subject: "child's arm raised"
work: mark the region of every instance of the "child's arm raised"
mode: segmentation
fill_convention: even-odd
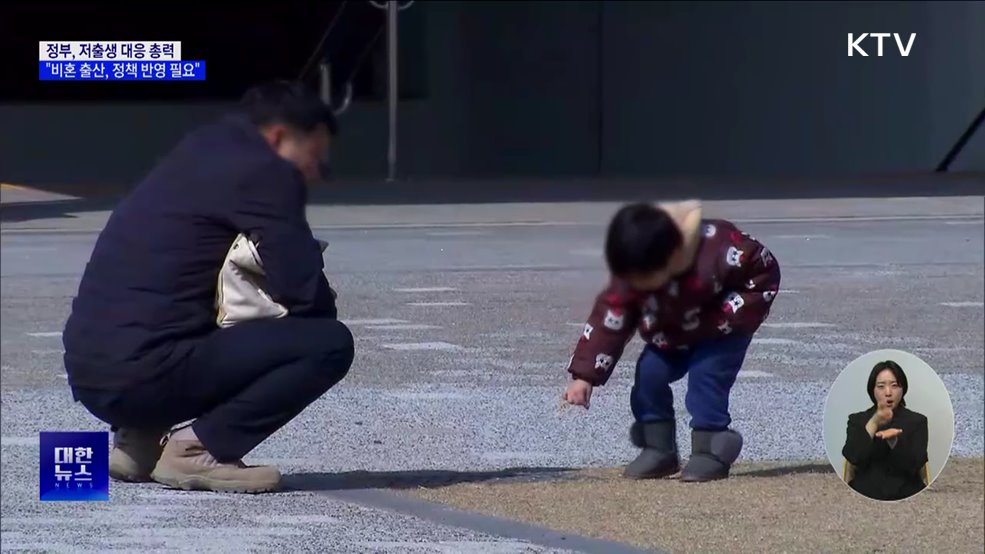
[[[624,351],[626,345],[633,337],[640,315],[640,304],[638,296],[624,283],[614,277],[610,283],[597,297],[581,337],[578,342],[567,370],[574,378],[586,381],[594,386],[602,386],[607,382]]]

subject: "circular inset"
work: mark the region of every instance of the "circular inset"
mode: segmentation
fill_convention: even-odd
[[[949,394],[942,380],[928,364],[915,355],[900,350],[886,349],[867,353],[852,361],[836,378],[829,391],[825,406],[823,426],[825,448],[829,460],[839,477],[853,490],[873,500],[892,501],[910,498],[930,486],[943,469],[950,455],[955,432],[954,413]]]

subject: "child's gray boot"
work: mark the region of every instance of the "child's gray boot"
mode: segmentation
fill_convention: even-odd
[[[636,422],[631,426],[630,437],[633,444],[643,449],[639,455],[629,464],[624,468],[624,477],[635,479],[654,479],[666,477],[677,473],[680,468],[680,462],[676,439],[676,423],[672,421],[651,423],[642,423]]]
[[[727,478],[732,465],[738,457],[743,445],[743,436],[736,431],[729,429],[722,431],[692,431],[692,454],[681,475],[681,480],[691,482],[701,482]]]

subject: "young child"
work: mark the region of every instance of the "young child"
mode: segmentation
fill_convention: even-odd
[[[780,268],[768,248],[726,220],[703,220],[700,202],[690,201],[660,205],[634,204],[623,207],[614,216],[607,231],[605,254],[612,280],[598,296],[567,369],[573,379],[562,396],[567,402],[587,408],[594,387],[605,385],[635,330],[647,344],[638,361],[630,401],[635,420],[630,433],[632,443],[643,450],[625,469],[624,476],[632,478],[661,478],[680,472],[671,384],[688,375],[686,407],[691,417],[692,453],[680,476],[684,481],[704,481],[726,478],[741,449],[743,436],[730,428],[729,395],[754,334],[767,316],[780,284]]]

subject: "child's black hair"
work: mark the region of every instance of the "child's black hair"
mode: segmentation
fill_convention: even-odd
[[[605,244],[605,257],[611,273],[618,276],[638,275],[660,270],[666,267],[673,252],[683,244],[682,233],[667,212],[653,205],[645,203],[635,203],[624,206],[618,210],[609,224]]]
[[[908,383],[906,375],[900,365],[893,361],[888,360],[879,362],[871,370],[867,385],[867,391],[873,404],[877,404],[874,391],[877,378],[880,373],[885,370],[889,370],[894,376],[898,385],[902,388],[902,392],[899,405],[905,407],[905,398],[908,388]]]
[[[240,108],[255,125],[261,126],[273,123],[281,123],[300,131],[307,133],[311,132],[320,124],[325,124],[331,136],[337,136],[339,132],[337,120],[331,107],[327,104],[313,91],[298,82],[282,81],[275,81],[257,85],[249,89],[241,99]]]

